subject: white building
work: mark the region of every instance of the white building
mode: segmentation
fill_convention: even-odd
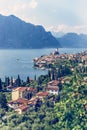
[[[59,87],[58,86],[54,86],[48,85],[46,91],[47,89],[47,93],[48,92],[51,94],[58,95],[59,91]]]

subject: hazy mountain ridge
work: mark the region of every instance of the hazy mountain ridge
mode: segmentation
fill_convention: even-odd
[[[59,38],[57,38],[57,39],[61,45],[62,47],[67,48],[87,48],[87,35],[85,34],[69,33],[68,33],[63,36]]]
[[[55,37],[54,38],[50,32],[46,32],[44,28],[42,26],[38,25],[37,26],[30,23],[27,23],[25,22],[13,15],[7,16],[0,15],[0,48],[14,48],[12,49],[19,48],[46,48],[50,47],[48,48],[55,47],[60,47],[60,45],[58,41],[57,41]]]
[[[60,38],[64,36],[66,34],[64,32],[60,31],[58,32],[52,31],[52,35],[57,38]]]

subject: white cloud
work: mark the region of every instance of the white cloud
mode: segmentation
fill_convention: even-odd
[[[35,0],[32,0],[26,3],[25,1],[25,3],[23,2],[14,6],[13,9],[13,11],[18,12],[16,11],[22,10],[27,11],[25,10],[34,9],[36,8],[38,4]]]
[[[37,4],[36,0],[32,0],[30,3],[30,7],[33,9],[35,9],[37,7],[38,3]]]
[[[24,0],[20,1],[22,0],[19,0],[15,1],[9,0],[9,2],[5,0],[4,1],[2,0],[0,2],[1,2],[0,5],[0,13],[5,15],[14,14],[19,14],[20,12],[20,18],[22,15],[21,11],[22,12],[26,13],[28,10],[30,12],[32,8],[33,10],[37,7],[38,3],[36,0],[25,0],[25,3]]]
[[[70,32],[74,32],[79,33],[77,34],[83,33],[87,34],[87,25],[83,25],[73,26],[63,25],[59,25],[55,27],[53,26],[47,27],[47,31],[50,30],[48,31],[60,32],[64,32],[65,33]]]
[[[62,25],[64,24],[56,26],[51,26],[46,29],[48,30],[56,32],[61,32],[59,31],[65,32],[67,30],[68,26],[66,25]]]
[[[20,4],[16,5],[13,7],[13,11],[15,11],[15,12],[19,10],[20,9],[25,9],[27,5],[25,4],[18,5]]]

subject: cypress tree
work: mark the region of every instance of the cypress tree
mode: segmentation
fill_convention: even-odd
[[[10,85],[10,81],[9,77],[5,77],[5,86],[9,86]]]
[[[52,71],[48,70],[48,76],[50,80],[51,78],[51,72]]]
[[[29,84],[30,84],[30,79],[28,75],[27,78],[26,83]]]
[[[0,77],[0,90],[2,90],[2,81]]]
[[[6,111],[8,109],[7,104],[7,102],[5,94],[4,95],[1,91],[0,93],[0,108],[4,108]]]
[[[36,82],[36,76],[35,74],[34,79]]]
[[[12,87],[13,85],[13,77],[11,77],[11,82],[10,83]]]
[[[19,74],[18,77],[16,80],[16,84],[17,86],[21,86],[21,80]]]

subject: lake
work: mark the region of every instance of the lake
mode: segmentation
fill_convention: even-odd
[[[0,53],[0,79],[1,77],[4,81],[4,77],[7,76],[11,77],[12,75],[15,78],[17,78],[18,73],[19,74],[22,80],[23,79],[25,80],[27,76],[32,77],[30,78],[34,78],[35,74],[36,76],[37,77],[42,74],[42,75],[47,73],[47,70],[34,69],[33,66],[33,58],[38,57],[40,57],[42,55],[49,54],[49,53],[54,51],[56,49],[52,48],[54,49],[30,49],[20,50],[22,49],[18,50],[2,50],[1,48]],[[59,51],[61,53],[74,53],[79,52],[83,50],[87,50],[85,49],[72,49],[60,48]]]

